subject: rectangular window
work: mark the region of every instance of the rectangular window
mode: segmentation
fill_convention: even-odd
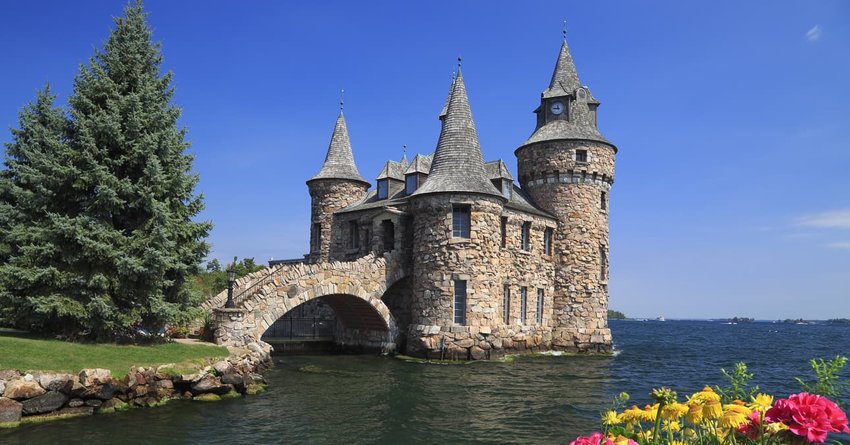
[[[321,249],[321,223],[314,223],[313,225],[311,245],[312,249],[311,250],[315,252]]]
[[[576,150],[575,155],[576,159],[575,157],[576,162],[583,163],[587,163],[588,161],[587,154],[587,150]]]
[[[537,325],[542,325],[543,321],[544,294],[544,289],[538,289],[537,292],[536,320]]]
[[[466,281],[462,280],[454,280],[454,323],[458,325],[465,325],[466,319]]]
[[[506,247],[507,227],[507,217],[501,217],[500,242],[500,247],[504,248]]]
[[[552,242],[553,230],[550,228],[546,228],[544,231],[544,255],[552,255]]]
[[[602,211],[607,210],[606,192],[601,192],[600,207]]]
[[[387,199],[389,190],[388,189],[388,179],[382,179],[377,181],[377,199]]]
[[[417,174],[408,174],[405,178],[405,192],[408,196],[414,193],[418,187],[418,181]]]
[[[469,205],[452,205],[452,215],[453,237],[462,238],[470,238],[470,216],[471,210]]]
[[[527,287],[521,287],[521,298],[520,319],[520,323],[525,325],[527,314]]]
[[[505,284],[503,290],[503,320],[504,324],[509,325],[510,323],[510,286],[507,284]]]
[[[349,247],[354,248],[359,248],[360,244],[359,233],[359,225],[357,221],[349,221]]]
[[[526,251],[530,251],[530,238],[531,222],[525,222],[522,224],[521,241],[521,246],[522,250]]]
[[[600,260],[600,280],[604,282],[607,278],[607,254],[606,250],[604,246],[600,246],[599,250]]]

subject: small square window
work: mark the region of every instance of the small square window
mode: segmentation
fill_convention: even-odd
[[[471,210],[470,205],[452,205],[452,226],[453,232],[452,236],[458,238],[470,238]]]
[[[576,162],[583,163],[587,163],[588,161],[588,155],[587,150],[576,150],[575,154],[575,158]]]

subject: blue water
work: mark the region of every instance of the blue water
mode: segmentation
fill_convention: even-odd
[[[809,358],[850,354],[850,326],[747,323],[734,325],[702,321],[612,321],[616,356],[526,357],[511,363],[490,362],[461,365],[426,365],[373,356],[277,356],[278,365],[268,373],[269,391],[261,395],[214,403],[174,401],[161,408],[133,410],[127,413],[96,416],[0,431],[1,444],[93,443],[216,444],[316,443],[391,444],[471,443],[562,444],[598,428],[598,417],[616,393],[627,391],[638,404],[648,403],[648,391],[664,384],[685,395],[705,386],[723,383],[720,368],[731,369],[738,360],[746,362],[762,390],[781,397],[800,390],[793,377],[810,378]]]

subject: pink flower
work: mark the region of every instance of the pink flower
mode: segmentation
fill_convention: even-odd
[[[581,436],[576,439],[569,444],[571,445],[600,445],[605,437],[602,433],[598,432],[593,432],[590,436],[586,437]],[[614,445],[611,441],[606,439],[606,441],[603,445]]]
[[[779,422],[785,423],[794,434],[814,443],[823,443],[826,439],[829,432],[850,432],[847,416],[835,403],[824,397],[803,392],[793,395],[786,399],[779,399],[772,408],[767,411],[765,418],[768,423]]]
[[[748,423],[744,424],[739,427],[738,432],[745,435],[750,439],[754,440],[758,439],[758,437],[761,431],[761,413],[757,410],[753,410],[750,414],[748,418]]]

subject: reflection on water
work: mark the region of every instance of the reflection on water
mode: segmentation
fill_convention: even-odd
[[[342,443],[366,444],[499,443],[546,444],[563,443],[598,428],[599,413],[609,405],[612,396],[623,390],[631,393],[637,403],[647,403],[650,388],[665,384],[684,394],[721,381],[719,368],[733,366],[736,361],[746,360],[764,390],[781,396],[798,390],[792,378],[809,374],[807,359],[845,354],[850,340],[850,328],[842,326],[803,326],[760,323],[732,325],[703,322],[615,322],[611,325],[620,354],[610,357],[523,357],[511,363],[474,363],[462,365],[427,365],[374,356],[278,356],[279,364],[268,373],[269,391],[265,394],[215,403],[173,402],[161,408],[135,410],[121,414],[96,416],[0,431],[0,444],[111,443],[191,444]]]

